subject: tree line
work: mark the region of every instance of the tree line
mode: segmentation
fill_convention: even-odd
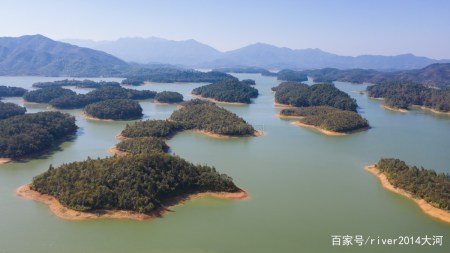
[[[48,150],[57,145],[66,137],[75,133],[77,128],[74,117],[69,115],[58,112],[40,112],[38,113],[34,113],[15,116],[0,121],[0,157],[16,159],[34,155]]]
[[[22,97],[27,91],[26,89],[19,87],[8,86],[0,85],[0,98],[3,97]]]
[[[438,173],[430,169],[419,168],[415,166],[409,166],[404,161],[397,159],[389,158],[387,159],[381,159],[377,164],[377,168],[384,174],[385,174],[388,180],[394,187],[402,189],[413,195],[414,197],[423,199],[435,207],[450,211],[450,176],[446,173]]]
[[[163,92],[158,92],[155,97],[154,96],[155,101],[163,103],[178,103],[183,102],[183,95],[177,92],[169,91],[161,91]]]
[[[56,87],[73,86],[77,88],[98,88],[106,86],[110,86],[119,87],[120,83],[117,82],[105,81],[96,82],[91,80],[79,80],[71,79],[73,80],[66,79],[64,80],[60,80],[49,82],[38,82],[33,84],[32,86],[36,88]]]
[[[166,143],[162,138],[154,137],[148,136],[150,137],[144,137],[128,139],[122,141],[116,145],[117,150],[133,154],[137,154],[148,153],[156,151],[167,153],[169,149],[169,147]]]
[[[0,101],[0,120],[9,118],[14,116],[21,115],[25,114],[27,110],[23,107],[16,104],[7,102],[7,103]]]
[[[254,88],[249,85],[234,79],[230,79],[199,87],[192,90],[192,94],[199,95],[206,98],[210,98],[214,99],[218,101],[226,102],[230,102],[251,103],[251,99],[258,97],[258,90]]]
[[[141,118],[143,115],[143,110],[139,103],[136,101],[128,99],[108,99],[85,106],[84,111],[87,114],[93,117],[101,119],[124,120],[132,120]]]

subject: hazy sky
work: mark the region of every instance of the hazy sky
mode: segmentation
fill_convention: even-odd
[[[28,34],[42,34],[54,39],[65,39],[72,38],[102,40],[112,40],[121,37],[145,37],[154,36],[175,40],[194,39],[212,46],[222,51],[232,50],[256,42],[264,42],[278,46],[298,49],[307,48],[316,48],[343,55],[377,54],[390,55],[408,53],[440,59],[445,58],[450,59],[450,0],[444,0],[291,0],[220,0],[154,0],[70,0],[0,0],[0,36],[18,36]]]

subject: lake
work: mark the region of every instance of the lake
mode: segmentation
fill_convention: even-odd
[[[208,198],[198,199],[176,207],[163,218],[144,222],[125,220],[67,221],[54,217],[46,205],[16,197],[15,190],[20,186],[31,182],[33,177],[47,170],[50,164],[57,165],[90,157],[106,157],[108,149],[119,141],[114,138],[129,122],[105,122],[88,120],[78,116],[82,110],[64,110],[77,117],[78,132],[74,140],[61,144],[60,150],[36,160],[0,165],[0,253],[19,252],[96,252],[166,252],[170,253],[187,252],[197,253],[215,252],[246,253],[336,252],[450,252],[450,225],[423,214],[414,202],[384,189],[375,177],[363,169],[365,165],[375,163],[382,157],[400,158],[410,164],[450,173],[450,116],[433,114],[423,110],[413,110],[407,113],[392,112],[381,108],[382,101],[372,100],[354,91],[365,89],[366,85],[336,82],[336,86],[358,100],[360,114],[369,120],[370,130],[346,136],[329,137],[313,130],[292,125],[290,120],[279,119],[275,115],[280,109],[273,107],[274,96],[270,88],[279,84],[275,77],[264,77],[257,74],[234,74],[241,79],[255,79],[260,95],[251,105],[222,105],[245,119],[267,135],[261,137],[234,139],[216,139],[194,133],[180,133],[168,141],[172,152],[192,162],[211,165],[232,177],[237,185],[250,193],[250,199],[246,201],[233,201]],[[332,246],[332,235],[361,235],[365,238],[396,238],[400,236],[443,236],[443,246],[389,246],[375,245]],[[140,102],[146,119],[165,119],[176,109],[176,105],[156,105],[149,100]],[[159,91],[167,90],[180,92],[187,98],[191,90],[204,84],[189,83],[185,84],[151,84],[135,88]],[[33,82],[58,80],[63,78],[27,77],[0,77],[0,84],[30,88]],[[26,105],[29,113],[45,110],[47,105]],[[3,100],[23,104],[22,98],[8,98]],[[73,89],[84,93],[89,90]],[[105,80],[121,80],[111,78]]]

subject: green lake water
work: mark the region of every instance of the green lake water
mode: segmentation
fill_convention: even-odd
[[[450,173],[450,117],[417,110],[406,113],[387,111],[380,107],[383,101],[373,100],[353,91],[366,89],[364,84],[335,83],[337,87],[347,92],[358,101],[360,113],[370,121],[371,130],[347,136],[329,137],[310,129],[300,128],[274,116],[280,110],[273,107],[273,95],[270,88],[279,84],[274,77],[264,77],[254,74],[236,74],[240,79],[255,78],[260,95],[250,106],[223,105],[266,133],[263,137],[232,139],[216,139],[193,133],[180,133],[168,141],[172,152],[192,162],[211,165],[233,177],[237,185],[251,193],[248,201],[232,201],[209,198],[198,199],[176,207],[163,218],[144,222],[126,220],[68,221],[56,218],[45,205],[17,197],[14,192],[19,186],[29,183],[33,177],[47,170],[50,164],[57,165],[90,157],[107,157],[107,149],[119,142],[114,138],[129,122],[104,122],[87,120],[78,116],[81,110],[64,111],[77,116],[77,124],[80,128],[75,139],[61,145],[60,150],[36,160],[0,165],[0,253],[19,252],[78,252],[174,252],[286,253],[298,252],[450,252],[450,225],[427,216],[410,200],[385,190],[374,176],[362,169],[364,165],[375,163],[382,157],[397,157],[411,164]],[[373,238],[395,238],[399,236],[443,236],[443,246],[384,246],[380,245],[352,246],[332,246],[332,235],[360,235]],[[146,119],[165,119],[176,109],[176,105],[156,105],[149,100],[141,102]],[[168,90],[181,92],[187,98],[192,89],[203,84],[151,84],[135,88],[159,91]],[[10,85],[30,88],[33,82],[58,80],[62,78],[26,77],[0,77],[0,85]],[[27,105],[28,112],[45,111],[46,105]],[[3,100],[23,104],[21,98],[8,98]],[[76,89],[77,93],[89,91]]]

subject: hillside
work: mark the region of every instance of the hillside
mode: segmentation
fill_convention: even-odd
[[[28,35],[19,37],[0,37],[0,75],[27,75],[50,76],[81,76],[85,77],[102,76],[116,76],[129,67],[127,63],[109,54],[99,51],[80,47],[52,40],[41,35]]]

